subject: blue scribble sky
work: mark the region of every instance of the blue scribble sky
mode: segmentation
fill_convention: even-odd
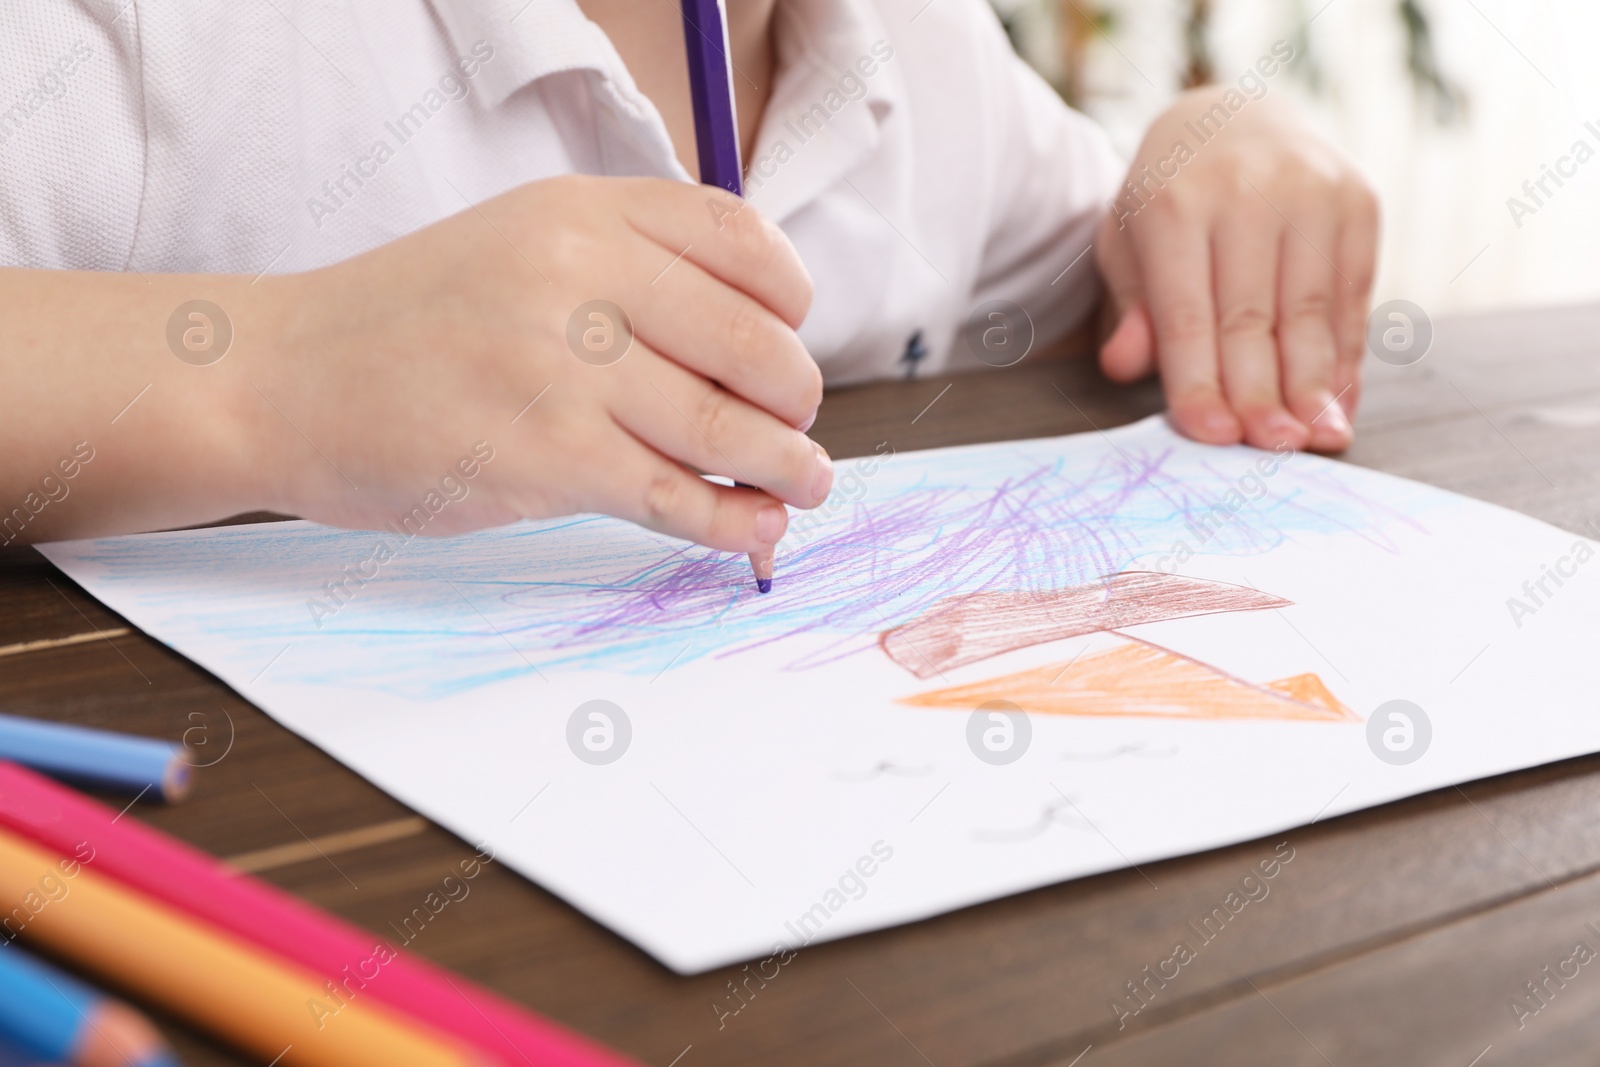
[[[672,664],[732,655],[800,635],[813,635],[789,666],[804,671],[875,648],[877,633],[914,618],[947,596],[982,590],[1049,590],[1080,584],[1134,566],[1150,570],[1181,541],[1203,556],[1258,556],[1293,538],[1347,532],[1385,549],[1397,524],[1417,525],[1394,501],[1411,496],[1404,483],[1384,479],[1383,503],[1353,491],[1350,467],[1300,455],[1258,481],[1248,477],[1263,452],[1191,446],[1155,422],[1105,434],[894,456],[851,483],[853,500],[837,499],[829,518],[780,546],[775,591],[756,595],[745,558],[678,543],[618,521],[594,516],[514,526],[453,539],[431,540],[299,525],[221,529],[197,539],[151,536],[97,541],[89,560],[109,565],[117,583],[136,583],[140,597],[179,598],[197,635],[235,643],[264,665],[287,646],[274,677],[391,690],[422,700],[537,671],[602,670],[652,677]],[[398,555],[317,627],[310,602],[329,602],[323,584],[371,555],[380,538],[388,540]],[[1216,505],[1259,493],[1203,544],[1190,523]]]

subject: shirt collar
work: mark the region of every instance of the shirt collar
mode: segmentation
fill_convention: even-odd
[[[880,59],[887,36],[870,0],[780,0],[776,12],[777,75],[751,160],[746,161],[750,199],[768,216],[779,221],[848,172],[878,144],[879,128],[901,99],[902,82],[893,62]],[[605,32],[585,16],[575,0],[433,0],[456,54],[468,57],[480,41],[494,48],[493,60],[482,64],[477,77],[482,106],[493,108],[529,84],[555,73],[589,71],[626,129],[617,131],[652,156],[660,155],[655,171],[685,178],[656,110],[642,95]],[[800,125],[800,120],[819,105],[829,112],[825,126],[802,142],[800,135],[820,124]],[[863,77],[857,64],[870,59],[875,73]]]
[[[747,161],[747,196],[763,213],[777,222],[817,197],[869,156],[879,143],[881,127],[902,100],[903,84],[893,60],[883,60],[885,52],[892,56],[883,26],[870,0],[781,0],[777,7],[778,74],[751,160]]]
[[[456,54],[467,57],[479,42],[487,42],[494,50],[493,60],[483,64],[478,79],[484,106],[495,107],[520,89],[548,75],[569,71],[592,71],[636,91],[631,77],[605,33],[584,15],[575,0],[433,0]]]
[[[583,13],[576,0],[434,0],[452,46],[459,55],[467,56],[480,41],[494,47],[493,60],[482,64],[477,75],[481,106],[492,109],[531,84],[549,76],[571,73],[583,76],[590,87],[603,173],[689,178],[677,160],[658,110],[640,91],[606,33]]]

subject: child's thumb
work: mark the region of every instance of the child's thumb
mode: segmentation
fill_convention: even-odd
[[[1125,383],[1139,380],[1154,372],[1156,365],[1152,326],[1145,306],[1142,301],[1123,308],[1113,307],[1116,326],[1099,351],[1102,371],[1113,381]]]
[[[1117,382],[1134,382],[1149,375],[1157,369],[1153,329],[1147,310],[1139,269],[1130,235],[1120,228],[1120,222],[1107,215],[1096,242],[1096,259],[1106,290],[1104,319],[1110,331],[1100,350],[1100,365],[1106,376]]]

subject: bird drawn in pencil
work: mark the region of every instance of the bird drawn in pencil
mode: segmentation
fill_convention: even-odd
[[[934,771],[933,765],[921,766],[902,766],[889,761],[880,761],[871,767],[863,770],[843,770],[834,772],[832,777],[839,781],[863,782],[877,779],[886,775],[897,777],[922,777]]]
[[[1149,759],[1165,759],[1178,755],[1179,749],[1175,746],[1168,746],[1160,748],[1152,748],[1147,741],[1122,744],[1108,750],[1096,752],[1063,752],[1060,758],[1067,761],[1078,762],[1100,762],[1127,756]]]
[[[1057,824],[1070,829],[1084,831],[1093,830],[1092,826],[1077,808],[1075,803],[1067,797],[1060,797],[1043,805],[1038,815],[1032,822],[1020,827],[996,829],[976,829],[971,834],[973,840],[996,843],[1011,843],[1035,839]]]

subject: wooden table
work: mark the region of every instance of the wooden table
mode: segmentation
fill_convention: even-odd
[[[1592,1063],[1600,1036],[1600,959],[1566,979],[1548,978],[1581,940],[1600,953],[1600,863],[1600,757],[1585,757],[1322,821],[1282,837],[1045,888],[912,925],[805,949],[719,1029],[715,1010],[737,968],[681,979],[545,891],[493,866],[416,940],[414,950],[654,1065],[914,1065],[1006,1067],[1184,1063],[1540,1065]],[[381,934],[415,907],[469,849],[270,720],[209,675],[126,625],[28,549],[0,552],[0,708],[17,713],[179,739],[184,733],[214,760],[187,806],[136,805],[134,814]],[[1440,321],[1434,351],[1410,369],[1371,365],[1352,460],[1514,508],[1572,530],[1600,517],[1600,357],[1600,307]],[[1155,388],[1117,389],[1082,362],[1024,364],[984,375],[872,386],[833,393],[814,432],[836,456],[870,452],[885,439],[897,449],[1067,433],[1127,422],[1159,408]],[[1294,853],[1270,888],[1165,986],[1147,984],[1146,1005],[1120,1027],[1110,1001],[1134,1005],[1125,983],[1141,979],[1282,840]],[[162,1021],[189,1064],[246,1062],[168,1020]],[[1529,980],[1544,982],[1544,1007],[1518,1021],[1509,1004]]]

